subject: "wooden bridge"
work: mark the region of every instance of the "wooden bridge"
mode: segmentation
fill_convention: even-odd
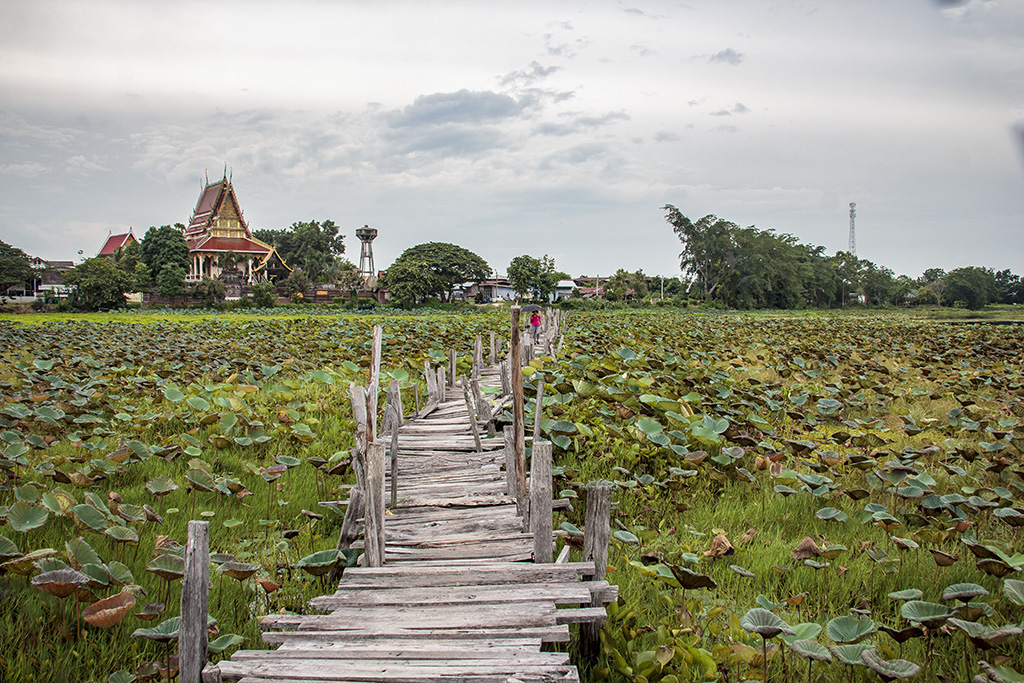
[[[578,673],[568,653],[546,644],[570,642],[570,625],[575,623],[592,650],[606,614],[604,606],[617,598],[617,588],[605,581],[610,488],[595,484],[588,490],[588,533],[582,562],[569,561],[568,547],[552,562],[553,535],[550,443],[534,442],[528,498],[524,463],[516,460],[513,428],[496,437],[480,436],[492,415],[482,404],[486,387],[516,386],[516,376],[502,378],[498,368],[474,366],[474,382],[464,379],[460,386],[445,387],[444,372],[427,386],[434,390],[420,417],[403,422],[400,403],[386,420],[393,457],[386,462],[383,444],[374,436],[365,443],[365,470],[350,500],[339,546],[346,546],[359,527],[367,530],[352,546],[364,548],[360,566],[345,569],[334,593],[313,599],[309,607],[321,613],[306,615],[269,615],[261,621],[265,642],[280,644],[274,650],[243,650],[203,671],[201,680],[255,683],[314,681],[460,681],[480,683],[579,681]],[[373,418],[356,409],[357,423],[371,435],[376,431]],[[385,491],[392,490],[391,506],[384,512]],[[514,331],[511,358],[519,355]]]

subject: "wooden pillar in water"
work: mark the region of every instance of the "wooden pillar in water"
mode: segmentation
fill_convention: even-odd
[[[490,349],[489,364],[493,366],[497,361],[497,357],[496,340],[495,333],[492,329],[490,332]]]
[[[604,579],[607,571],[608,545],[610,537],[611,489],[609,482],[592,482],[587,488],[583,558],[584,562],[594,561],[595,572],[591,579],[596,581]],[[593,623],[583,623],[581,627],[581,647],[584,655],[595,662],[600,650],[599,634],[601,625]],[[591,607],[600,607],[601,603],[596,599],[592,599]]]
[[[513,396],[513,428],[515,463],[517,483],[517,507],[520,514],[524,514],[527,496],[525,442],[525,425],[524,404],[520,333],[520,314],[521,310],[519,306],[512,306],[511,311],[511,388]]]
[[[515,458],[514,431],[512,427],[507,425],[503,428],[506,475],[507,495],[512,496],[517,496],[517,484]]]
[[[535,563],[551,563],[553,558],[552,510],[553,506],[552,459],[552,444],[547,441],[533,441],[532,450],[530,481],[531,496],[530,509],[530,524],[534,542],[533,558]]]
[[[385,509],[385,480],[386,460],[384,444],[374,443],[367,446],[367,497],[364,514],[365,523],[364,542],[365,565],[369,567],[377,567],[384,565],[385,545],[384,531]]]
[[[207,656],[207,636],[209,565],[209,522],[192,520],[188,522],[188,533],[185,560],[185,573],[183,579],[180,602],[179,656],[180,682],[200,683]]]

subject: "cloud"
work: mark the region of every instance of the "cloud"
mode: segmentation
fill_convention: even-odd
[[[739,128],[735,126],[731,125],[722,125],[717,128],[718,132],[727,133],[735,133],[739,132]]]
[[[498,84],[505,86],[523,87],[530,85],[538,81],[542,80],[561,69],[561,67],[555,66],[545,67],[536,61],[532,61],[527,69],[520,70],[511,72],[502,77]]]
[[[654,138],[655,142],[673,142],[678,141],[681,139],[679,135],[673,132],[669,131],[659,131],[655,133]]]
[[[737,66],[743,62],[745,58],[744,54],[736,51],[731,48],[727,48],[709,57],[708,60],[711,63],[723,63],[733,66]]]
[[[392,128],[429,125],[440,125],[454,123],[479,123],[499,120],[517,116],[521,114],[526,105],[521,101],[517,101],[508,95],[488,91],[474,92],[465,89],[452,93],[436,93],[417,97],[413,104],[407,106],[399,113],[392,116],[390,122]]]
[[[0,175],[5,175],[28,179],[34,178],[49,172],[51,170],[44,165],[36,162],[27,162],[19,164],[10,164],[0,165]]]
[[[750,112],[751,110],[743,104],[738,102],[733,106],[732,111],[734,113],[741,114]]]
[[[534,132],[541,135],[562,136],[585,132],[589,129],[598,128],[619,121],[630,121],[630,116],[621,110],[617,112],[610,112],[600,115],[574,115],[571,121],[567,123],[558,123],[548,122],[540,124],[535,128]]]
[[[81,154],[68,158],[66,162],[68,172],[82,176],[89,175],[91,172],[104,171],[108,169],[96,160],[95,156],[90,159]]]
[[[724,109],[721,110],[713,112],[710,113],[711,116],[731,116],[731,112],[728,111]]]

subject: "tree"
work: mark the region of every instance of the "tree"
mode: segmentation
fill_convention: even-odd
[[[405,250],[387,270],[381,283],[383,287],[389,288],[397,298],[407,304],[421,297],[436,296],[443,301],[451,301],[456,287],[462,283],[482,281],[492,272],[484,259],[467,249],[448,243],[431,242],[418,245]]]
[[[963,306],[972,310],[979,310],[998,298],[998,290],[995,276],[991,270],[984,268],[971,266],[956,269],[946,274],[944,278],[944,303],[951,305]]]
[[[255,238],[275,246],[280,257],[293,268],[298,267],[304,271],[311,282],[323,282],[332,269],[339,257],[345,253],[344,236],[339,234],[339,228],[331,219],[321,221],[295,222],[289,228],[282,230],[257,230],[252,233]]]
[[[342,259],[336,264],[335,273],[335,284],[344,292],[355,292],[366,285],[359,271],[357,266],[346,259]]]
[[[277,296],[277,290],[275,285],[270,282],[259,282],[250,286],[249,290],[254,302],[256,306],[263,308],[271,308],[276,304]]]
[[[205,277],[191,288],[191,296],[200,300],[205,307],[214,308],[225,299],[226,293],[226,286],[222,281]]]
[[[303,296],[310,288],[312,284],[308,275],[302,269],[296,268],[285,281],[286,291],[291,295],[299,294]]]
[[[159,228],[150,227],[145,234],[141,243],[141,256],[143,261],[149,269],[151,277],[159,284],[163,270],[169,266],[178,266],[182,271],[182,282],[184,278],[184,272],[188,268],[190,256],[188,245],[180,229],[165,224]]]
[[[93,257],[64,273],[64,282],[70,289],[69,304],[74,308],[91,311],[124,307],[126,303],[125,292],[129,290],[131,285],[131,278],[110,260],[102,257]]]
[[[185,270],[181,265],[168,263],[164,265],[156,279],[159,294],[164,297],[171,299],[172,303],[178,297],[184,297],[186,294],[185,277]]]
[[[516,292],[523,297],[531,297],[536,299],[549,300],[556,289],[561,273],[555,270],[555,262],[550,256],[546,255],[539,259],[528,255],[522,255],[512,259],[507,272],[508,278]]]
[[[0,240],[0,294],[6,294],[8,288],[17,285],[21,285],[34,279],[29,256],[22,250]]]
[[[994,275],[998,292],[998,302],[1005,304],[1019,304],[1024,303],[1024,281],[1017,275],[1008,269],[997,271]]]
[[[671,204],[661,207],[667,212],[666,220],[673,226],[673,230],[683,244],[683,250],[680,255],[681,270],[692,273],[705,301],[710,300],[728,273],[728,255],[733,246],[733,232],[739,228],[736,224],[709,214],[694,223]]]

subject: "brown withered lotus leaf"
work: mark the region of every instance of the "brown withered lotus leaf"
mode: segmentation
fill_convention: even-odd
[[[165,608],[164,603],[148,603],[138,612],[134,614],[135,617],[143,621],[149,621],[153,619],[163,612]]]
[[[713,540],[710,549],[702,553],[706,557],[710,557],[715,558],[734,554],[735,550],[724,533],[718,533]]]
[[[955,564],[959,559],[957,555],[941,551],[936,549],[932,549],[931,552],[934,560],[937,565],[941,567],[946,567]]]
[[[803,540],[794,548],[791,551],[791,555],[794,560],[803,560],[821,556],[821,549],[810,536],[805,536]]]
[[[88,584],[89,577],[72,568],[68,568],[47,572],[34,576],[31,581],[32,585],[42,592],[62,598],[66,597],[74,593],[77,587]]]
[[[738,542],[740,546],[747,545],[758,533],[756,529],[752,528],[746,531],[740,538]]]
[[[110,628],[120,623],[136,604],[136,597],[131,592],[124,591],[96,602],[82,611],[82,619],[91,625],[100,628]]]

